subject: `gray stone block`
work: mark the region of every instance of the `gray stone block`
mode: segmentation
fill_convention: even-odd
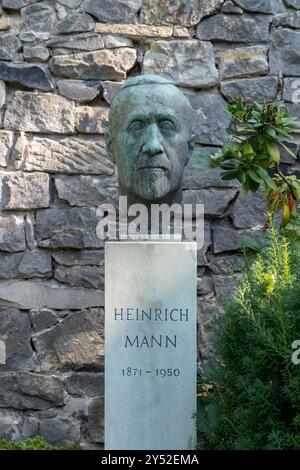
[[[84,396],[95,397],[104,395],[104,373],[86,372],[72,372],[69,376],[65,378],[66,385],[66,389],[69,394],[79,396]]]
[[[199,88],[209,87],[218,84],[218,73],[215,65],[213,49],[210,43],[193,40],[183,41],[174,41],[160,41],[153,43],[150,49],[145,53],[143,64],[143,73],[157,74],[169,79],[177,85],[184,87]]]
[[[8,253],[0,252],[0,279],[7,279],[17,277],[29,278],[34,277],[48,277],[52,275],[51,255],[49,253],[39,250],[27,251],[16,253]]]
[[[300,101],[300,78],[298,77],[285,77],[283,81],[283,99],[286,101],[293,103],[299,103]]]
[[[103,369],[104,359],[104,314],[102,309],[90,309],[72,313],[51,329],[35,333],[32,338],[37,354],[41,369],[44,371],[56,369],[80,369],[84,368],[88,369],[99,370]]]
[[[58,417],[54,417],[56,418],[43,419],[40,421],[39,428],[39,433],[45,440],[51,444],[61,446],[65,446],[78,443],[80,439],[80,423],[74,421],[68,418]]]
[[[6,351],[6,359],[5,364],[0,365],[0,371],[3,371],[19,369],[21,370],[34,369],[36,365],[36,361],[34,357],[34,353],[31,347],[30,341],[31,339],[31,326],[28,314],[25,312],[20,311],[14,308],[0,308],[0,339],[5,341]]]
[[[21,412],[13,410],[0,409],[0,439],[15,440],[17,441],[22,439],[23,437],[22,427],[23,419]]]
[[[5,83],[4,81],[0,81],[0,109],[2,108],[6,101],[6,88]]]
[[[90,52],[67,55],[55,56],[50,60],[50,68],[54,74],[62,77],[87,80],[113,80],[120,81],[126,78],[126,72],[133,68],[136,61],[136,51],[132,48],[120,48],[116,49],[109,49]]]
[[[75,119],[75,128],[78,132],[82,133],[93,134],[105,134],[107,130],[108,126],[108,115],[109,109],[105,107],[98,107],[82,106],[76,108]]]
[[[249,237],[253,238],[256,242],[260,242],[262,239],[262,229],[236,229],[230,224],[225,220],[218,223],[214,223],[212,227],[213,245],[213,253],[216,254],[225,252],[230,251],[236,251],[241,250],[241,246],[245,237]]]
[[[16,168],[25,171],[42,171],[51,173],[74,174],[114,175],[115,166],[107,157],[104,139],[99,138],[99,136],[86,138],[85,136],[74,137],[62,136],[31,136],[31,139],[26,136],[20,136],[17,141],[13,153]]]
[[[30,320],[33,328],[34,332],[37,332],[41,330],[47,329],[53,326],[59,322],[59,317],[56,312],[49,309],[43,308],[45,309],[37,310],[30,310],[29,313]]]
[[[282,0],[276,0],[275,2],[272,0],[235,0],[235,3],[241,7],[246,11],[257,13],[272,14],[276,14],[281,13],[285,11],[284,8]]]
[[[122,82],[104,81],[102,85],[103,85],[103,98],[104,98],[106,102],[110,104],[113,98],[116,94],[118,90],[122,84]]]
[[[268,48],[265,46],[248,46],[248,47],[220,50],[215,54],[218,61],[220,75],[221,79],[239,77],[248,77],[254,75],[268,74],[268,62],[267,58]]]
[[[103,269],[95,266],[77,266],[67,267],[59,266],[55,268],[54,274],[54,278],[63,283],[66,283],[72,286],[84,287],[90,289],[95,289],[104,288],[104,276]]]
[[[80,102],[87,102],[91,101],[97,97],[100,93],[102,89],[102,85],[100,81],[90,81],[68,80],[61,80],[57,82],[58,89],[60,94],[70,99]]]
[[[266,197],[259,192],[253,193],[248,193],[243,197],[239,196],[233,205],[231,209],[230,216],[232,218],[234,226],[237,228],[241,228],[262,227],[264,223],[266,210]]]
[[[85,13],[77,13],[77,12],[67,16],[56,24],[55,33],[60,34],[80,33],[85,32],[92,31],[95,25],[94,21],[91,16]]]
[[[135,23],[137,19],[137,13],[140,9],[142,5],[142,0],[99,0],[96,2],[93,0],[85,0],[83,4],[81,5],[81,9],[86,12],[91,14],[99,20],[99,21],[107,23],[111,22],[118,23]]]
[[[25,250],[25,240],[24,217],[22,216],[10,215],[6,217],[0,217],[0,250],[8,252],[16,252]]]
[[[49,408],[52,406],[60,406],[63,404],[64,396],[64,387],[63,380],[57,376],[18,371],[17,373],[15,372],[0,373],[1,386],[0,395],[0,406],[3,407],[21,409],[30,409],[41,410]]]
[[[206,188],[208,189],[188,190],[183,190],[183,204],[204,204],[204,215],[208,217],[222,217],[228,208],[230,204],[236,196],[238,191],[235,189],[222,189]]]
[[[40,309],[46,307],[60,310],[69,309],[79,309],[104,305],[104,296],[102,291],[68,287],[52,283],[48,284],[44,284],[28,281],[15,281],[0,284],[0,306],[6,305],[18,306],[22,309]]]
[[[117,200],[118,191],[117,186],[116,175],[109,176],[105,175],[99,176],[68,176],[60,175],[55,178],[55,186],[57,190],[59,198],[67,201],[72,206],[97,206],[104,203],[111,203]]]
[[[58,264],[67,266],[80,265],[93,265],[104,266],[104,252],[102,248],[98,250],[65,250],[62,252],[53,252],[52,255],[54,259]]]
[[[197,93],[186,91],[185,93],[196,113],[198,117],[195,119],[196,137],[196,142],[206,145],[222,145],[227,139],[226,128],[228,127],[230,120],[229,114],[227,112],[227,103],[221,95],[217,91],[213,90],[214,91],[201,91]]]
[[[94,397],[91,402],[88,409],[88,431],[90,438],[92,442],[103,443],[104,441],[104,397]]]
[[[22,41],[29,42],[37,40],[46,40],[49,38],[54,25],[55,18],[55,14],[54,10],[50,6],[40,3],[34,4],[24,7],[21,12],[23,21],[22,22],[19,36]]]
[[[165,0],[162,4],[161,0],[144,0],[140,14],[140,21],[146,24],[176,24],[174,25],[180,24],[186,26],[197,25],[202,18],[215,13],[221,6],[224,0],[211,0],[207,1],[191,0]]]
[[[243,10],[232,2],[231,0],[227,1],[225,1],[225,2],[221,8],[221,12],[224,13],[239,14],[243,14]]]
[[[275,100],[277,93],[278,82],[278,78],[274,76],[268,76],[266,77],[254,78],[250,78],[238,80],[232,80],[221,82],[221,91],[225,98],[230,102],[241,96],[244,100],[249,101],[254,101],[271,102]]]
[[[85,208],[51,209],[42,210],[37,213],[36,226],[35,230],[39,246],[45,248],[98,248],[103,246],[103,241],[98,238],[96,231],[96,227],[100,219],[96,214],[96,210],[92,208],[83,207]]]
[[[104,44],[107,49],[113,48],[124,47],[134,47],[134,44],[132,40],[126,37],[118,36],[120,35],[105,34],[103,37]]]
[[[217,298],[222,300],[223,304],[229,302],[232,296],[238,287],[239,280],[240,282],[243,276],[239,273],[231,276],[219,275],[213,275],[213,282],[217,297]]]
[[[284,75],[289,75],[300,76],[299,64],[300,50],[300,32],[285,28],[284,28],[273,31],[269,55],[270,67],[270,72],[273,74],[284,73]]]
[[[242,256],[235,254],[231,254],[219,255],[217,256],[209,254],[208,257],[209,262],[208,265],[209,269],[215,274],[229,274],[241,271],[244,265]]]
[[[23,7],[39,1],[40,0],[2,0],[2,3],[3,7],[14,10],[18,10]]]
[[[211,276],[205,275],[206,276],[201,276],[197,278],[197,294],[199,295],[203,295],[207,294],[212,293],[214,288]]]
[[[222,13],[203,19],[198,26],[196,33],[198,38],[203,40],[248,43],[267,42],[269,38],[269,24],[272,20],[272,16],[262,15],[249,16],[227,15]]]
[[[22,44],[21,42],[16,35],[10,32],[0,32],[0,60],[2,60],[11,61],[15,59],[17,52],[19,52],[21,48]]]
[[[300,9],[300,0],[285,0],[285,2],[288,6],[296,9]]]
[[[30,173],[16,172],[0,172],[0,183],[2,187],[2,199],[0,204],[2,208],[11,210],[16,209],[18,210],[23,209],[48,208],[50,201],[50,184],[49,175],[41,172]]]
[[[28,132],[41,132],[48,133],[69,134],[74,131],[74,103],[59,95],[52,94],[24,92],[17,91],[8,104],[4,119],[4,126],[6,129],[27,131]]]
[[[54,55],[74,54],[83,51],[94,51],[104,48],[104,43],[102,37],[98,34],[90,32],[86,33],[71,35],[58,35],[51,38],[46,44],[51,48]],[[95,78],[98,79],[99,77]]]
[[[49,50],[47,47],[43,46],[24,46],[23,49],[23,56],[25,60],[34,62],[35,61],[40,61],[44,62],[47,61],[50,56]]]
[[[12,149],[13,145],[14,137],[13,132],[10,131],[0,130],[0,166],[5,168],[8,164]]]

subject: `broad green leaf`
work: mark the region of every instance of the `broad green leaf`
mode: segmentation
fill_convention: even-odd
[[[263,154],[256,154],[255,156],[255,160],[261,161],[268,160],[269,160],[269,155]]]
[[[236,170],[234,171],[228,171],[224,173],[221,173],[221,179],[224,180],[229,180],[234,179],[238,177],[238,171]]]
[[[257,137],[257,139],[260,145],[262,145],[264,142],[264,136],[261,134],[260,133]]]
[[[237,135],[240,136],[248,136],[252,130],[253,133],[253,130],[251,129],[244,129],[246,130],[241,130],[237,132]]]
[[[248,143],[247,142],[244,146],[243,144],[243,154],[246,155],[252,155],[254,154],[252,146]]]
[[[277,135],[275,129],[271,128],[267,128],[266,133],[270,136],[274,138],[276,138]]]
[[[258,174],[251,168],[247,170],[247,172],[251,178],[252,179],[258,183],[260,184],[264,181],[262,177]]]
[[[262,177],[265,183],[269,188],[275,190],[273,191],[278,191],[278,187],[277,186],[266,170],[262,168],[257,165],[253,166],[253,167],[258,174]]]
[[[286,131],[280,128],[276,127],[275,126],[275,131],[276,129],[277,133],[289,139],[291,138],[290,134]]]
[[[259,189],[260,183],[254,180],[249,176],[248,175],[248,179],[249,187],[251,192],[255,192]]]
[[[266,141],[266,147],[269,154],[274,162],[279,163],[280,159],[280,152],[277,145],[273,142],[269,141]]]
[[[229,142],[231,141],[227,142],[223,145],[223,152],[226,153],[228,152],[233,153],[239,150],[241,144],[237,142]]]
[[[233,163],[224,163],[226,162],[220,164],[220,168],[226,170],[232,170],[236,169],[236,165]]]
[[[281,227],[284,227],[288,222],[290,218],[290,210],[288,204],[285,204],[283,208],[282,215],[281,223]]]
[[[199,152],[194,152],[194,155],[199,158],[199,159],[196,166],[199,168],[206,169],[210,169],[212,168],[211,155]]]
[[[245,182],[246,178],[245,172],[241,169],[238,172],[237,179],[243,184]]]

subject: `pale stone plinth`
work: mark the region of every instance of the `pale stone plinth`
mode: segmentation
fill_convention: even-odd
[[[111,450],[120,449],[124,450],[131,449],[153,450],[158,449],[179,450],[194,449],[196,439],[196,427],[193,415],[196,409],[196,243],[176,241],[120,241],[106,243],[105,248],[105,437],[105,448]]]

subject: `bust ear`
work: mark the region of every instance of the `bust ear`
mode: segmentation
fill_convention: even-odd
[[[109,130],[108,129],[105,135],[106,149],[106,151],[108,156],[113,162],[112,147],[112,139],[111,134]]]

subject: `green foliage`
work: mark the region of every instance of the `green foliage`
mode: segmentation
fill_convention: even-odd
[[[291,219],[296,218],[296,203],[300,196],[300,181],[294,176],[286,176],[282,174],[280,167],[281,149],[283,149],[296,159],[294,153],[282,142],[282,138],[291,139],[291,134],[295,128],[300,127],[300,123],[293,117],[289,117],[289,112],[282,101],[260,104],[255,102],[251,103],[246,103],[239,97],[234,103],[228,106],[228,111],[231,116],[231,122],[227,132],[230,138],[216,154],[210,155],[199,152],[198,156],[200,160],[199,166],[206,169],[218,167],[222,169],[221,178],[225,180],[238,179],[242,185],[241,193],[255,192],[259,189],[264,190],[267,197],[267,207],[272,216],[276,209],[280,209],[282,213],[281,227],[285,227]],[[275,176],[271,177],[268,170],[276,170]],[[266,219],[266,227],[270,224],[270,219]]]
[[[218,321],[214,343],[216,355],[209,364],[205,365],[201,379],[198,413],[198,427],[202,435],[201,449],[245,449],[249,450],[276,449],[300,449],[300,365],[292,364],[292,343],[300,338],[300,250],[293,246],[272,227],[268,232],[263,246],[253,262],[245,256],[246,267],[243,280],[231,301],[225,308],[224,316]]]
[[[33,438],[22,441],[11,441],[0,439],[0,450],[78,450],[81,448],[77,445],[72,445],[65,447],[56,447],[49,444],[42,437],[38,436]]]

